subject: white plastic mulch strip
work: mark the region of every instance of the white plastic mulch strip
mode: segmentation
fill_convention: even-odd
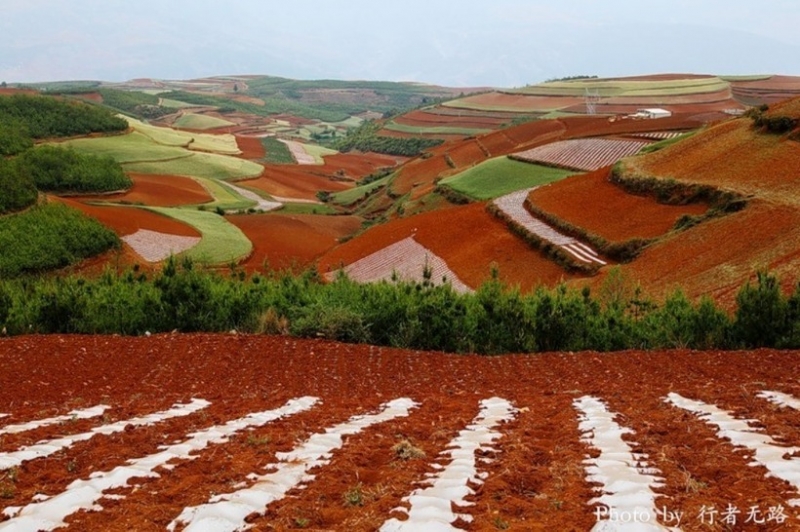
[[[481,401],[480,411],[472,423],[455,438],[441,454],[450,456],[451,460],[447,466],[433,465],[441,471],[429,474],[430,479],[426,481],[427,486],[416,490],[402,500],[410,506],[394,509],[408,515],[407,519],[402,521],[394,518],[386,521],[379,530],[383,532],[410,532],[459,530],[451,524],[459,518],[466,521],[471,521],[471,515],[453,513],[452,504],[463,507],[471,504],[464,499],[475,492],[468,485],[482,483],[487,474],[478,472],[476,452],[492,450],[494,442],[502,437],[502,433],[496,430],[497,426],[514,418],[517,411],[507,400],[499,398],[491,398]],[[491,461],[484,458],[483,462]]]
[[[771,391],[761,391],[757,396],[768,400],[776,405],[789,408],[800,411],[800,400],[790,395],[781,392]]]
[[[88,440],[97,435],[108,435],[124,431],[127,426],[139,426],[152,425],[172,418],[186,416],[205,408],[211,403],[201,399],[193,399],[188,403],[174,405],[168,410],[96,427],[87,432],[77,434],[39,442],[35,444],[21,448],[16,451],[0,453],[0,471],[17,466],[27,461],[52,455],[57,452],[68,448],[78,442]]]
[[[130,246],[139,255],[148,262],[158,262],[166,259],[171,255],[176,255],[193,247],[201,241],[201,237],[181,236],[157,232],[144,229],[140,229],[132,234],[121,237],[122,240]]]
[[[607,264],[598,255],[595,250],[573,238],[562,233],[553,227],[533,216],[524,206],[525,201],[529,193],[539,187],[534,187],[511,193],[496,199],[493,202],[500,210],[530,233],[561,247],[581,261],[586,262],[595,262],[602,265]]]
[[[3,512],[12,518],[0,524],[0,531],[6,530],[18,532],[35,532],[41,530],[52,530],[66,525],[64,518],[81,510],[101,511],[102,507],[97,506],[97,502],[104,498],[103,491],[125,487],[132,478],[157,478],[161,476],[154,470],[159,467],[170,469],[174,466],[173,460],[190,460],[195,458],[191,453],[201,450],[212,444],[226,443],[232,435],[249,427],[260,426],[281,418],[301,412],[312,407],[319,399],[311,397],[289,400],[282,408],[256,413],[190,434],[188,439],[176,444],[161,447],[161,452],[128,461],[125,465],[119,466],[110,471],[93,473],[88,480],[75,480],[62,492],[56,496],[32,503],[22,508],[8,508]],[[118,499],[122,497],[115,495],[105,498]]]
[[[461,293],[469,293],[474,291],[461,281],[444,260],[425,247],[415,241],[413,237],[408,237],[365,257],[345,267],[344,271],[350,278],[358,282],[366,283],[384,280],[388,281],[394,278],[421,282],[425,279],[423,273],[427,265],[430,270],[430,281],[434,284],[442,284],[443,280],[450,283],[454,291]],[[330,281],[336,277],[337,272],[331,272],[325,275]]]
[[[315,165],[317,162],[313,155],[309,154],[305,149],[302,143],[283,139],[278,140],[286,145],[297,163],[301,165]]]
[[[573,404],[580,414],[579,428],[583,433],[583,441],[600,452],[599,456],[585,460],[588,482],[599,484],[601,495],[591,500],[590,504],[599,503],[603,505],[595,510],[596,523],[592,531],[656,531],[679,530],[661,525],[658,521],[661,511],[656,507],[655,500],[659,496],[652,489],[664,486],[658,470],[647,466],[645,455],[633,452],[628,442],[622,439],[622,435],[634,433],[631,429],[621,426],[614,421],[616,414],[610,411],[601,400],[590,396],[585,396],[575,400]]]
[[[43,419],[21,424],[10,425],[0,428],[0,435],[5,434],[11,434],[24,432],[60,423],[81,419],[89,419],[95,417],[101,416],[109,407],[105,405],[98,405],[93,407],[81,410],[74,410],[65,415]]]
[[[7,417],[10,415],[5,413],[0,413],[0,418]]]
[[[266,200],[254,192],[243,188],[223,180],[219,180],[220,183],[228,187],[246,199],[256,202],[255,209],[265,211],[269,211],[277,209],[283,206],[283,204],[279,202]]]
[[[265,475],[249,475],[254,482],[250,487],[237,491],[212,497],[208,503],[194,507],[187,507],[167,528],[172,531],[182,524],[187,531],[217,532],[243,530],[250,528],[245,519],[252,514],[263,514],[269,504],[284,497],[288,491],[312,480],[314,476],[307,473],[313,468],[326,465],[330,461],[332,452],[344,445],[344,436],[356,434],[369,426],[408,415],[410,410],[418,405],[409,398],[400,398],[385,404],[378,413],[355,416],[346,422],[329,428],[323,433],[316,433],[289,453],[276,453],[279,462],[270,466],[274,471]]]
[[[734,446],[745,448],[753,452],[753,460],[750,465],[762,465],[768,470],[770,475],[789,482],[795,489],[800,490],[800,458],[784,458],[784,456],[800,453],[800,448],[779,445],[773,438],[760,430],[749,425],[750,420],[737,418],[727,411],[700,401],[685,398],[675,393],[670,393],[665,401],[692,413],[708,424],[716,426],[719,437],[729,439]],[[800,506],[800,499],[795,499],[788,502],[793,506]]]

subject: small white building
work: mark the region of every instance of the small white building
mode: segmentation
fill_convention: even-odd
[[[672,116],[672,112],[662,108],[644,108],[642,109],[638,109],[636,113],[632,116],[635,118],[645,118],[649,119],[666,118]]]

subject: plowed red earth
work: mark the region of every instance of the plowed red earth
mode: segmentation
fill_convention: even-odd
[[[150,206],[172,206],[201,204],[213,201],[213,197],[198,183],[190,178],[182,176],[142,174],[129,174],[134,184],[126,193],[119,194],[92,196],[81,196],[80,201],[104,201],[138,203]]]
[[[0,340],[0,412],[11,414],[0,426],[64,414],[73,409],[105,404],[110,407],[103,418],[71,421],[23,433],[2,436],[0,454],[40,440],[84,432],[101,425],[152,413],[198,397],[212,402],[201,412],[145,427],[133,427],[111,435],[97,435],[49,457],[27,461],[14,470],[13,480],[0,472],[5,489],[0,508],[28,505],[34,495],[56,495],[73,482],[124,465],[127,460],[144,457],[195,432],[258,411],[277,408],[293,397],[316,396],[322,401],[311,410],[234,435],[227,443],[211,445],[190,460],[176,460],[156,478],[137,477],[132,485],[113,491],[122,499],[102,499],[96,511],[79,511],[66,518],[68,531],[162,531],[183,509],[249,484],[248,474],[260,473],[311,435],[358,414],[373,412],[384,402],[406,396],[420,404],[409,416],[382,423],[347,437],[326,465],[312,469],[310,482],[247,519],[253,530],[292,530],[375,531],[390,517],[403,518],[392,511],[433,469],[430,462],[475,418],[480,400],[495,396],[507,399],[519,410],[515,419],[496,428],[502,435],[477,469],[487,475],[484,484],[473,484],[472,506],[457,509],[474,520],[457,522],[458,528],[482,532],[503,529],[525,531],[587,531],[596,523],[593,485],[586,480],[585,457],[598,454],[582,440],[574,400],[587,395],[603,400],[620,425],[634,431],[625,438],[665,480],[655,504],[683,514],[681,530],[797,530],[799,514],[786,503],[798,494],[788,483],[768,476],[765,467],[749,465],[750,454],[737,451],[698,418],[663,401],[670,391],[720,407],[742,418],[757,420],[759,429],[788,445],[800,445],[800,413],[756,397],[761,390],[774,390],[800,396],[796,381],[799,352],[643,352],[518,355],[488,358],[416,352],[275,337],[175,334],[141,338],[97,336],[31,336]],[[723,511],[729,504],[741,510],[737,526],[701,524],[702,506]],[[743,524],[751,507],[757,507],[763,516],[781,505],[786,523]],[[391,448],[405,438],[425,452],[426,458],[402,461]],[[358,487],[362,495],[361,505],[346,505],[345,494]]]
[[[309,267],[321,255],[335,246],[341,238],[353,234],[361,228],[361,219],[354,216],[327,216],[269,214],[265,215],[228,215],[226,219],[242,230],[254,246],[253,253],[241,264],[247,271],[261,271],[266,262],[273,269],[297,268],[302,269]]]
[[[333,180],[329,176],[317,174],[318,169],[308,164],[308,169],[298,165],[266,165],[262,176],[254,180],[246,180],[246,185],[263,191],[271,195],[276,195],[280,197],[317,201],[316,192],[323,190],[335,192],[348,189],[353,187],[353,183]]]
[[[95,218],[121,236],[132,234],[141,229],[145,229],[158,232],[181,236],[201,236],[197,230],[188,225],[163,215],[136,207],[96,205],[90,205],[82,202],[64,198],[51,197],[52,200],[59,201],[82,211],[88,215]]]
[[[529,197],[533,204],[545,211],[575,226],[585,229],[610,241],[623,241],[635,238],[652,238],[660,236],[668,232],[682,215],[698,215],[704,213],[709,207],[704,204],[697,204],[677,206],[660,204],[652,198],[632,195],[627,193],[609,181],[610,168],[605,168],[594,172],[568,178],[553,184],[538,188],[530,193]]]
[[[511,285],[519,285],[523,291],[528,291],[542,284],[552,285],[571,278],[563,269],[528,246],[520,239],[514,236],[501,221],[487,212],[485,203],[476,203],[460,207],[454,207],[400,219],[378,226],[334,249],[320,259],[320,272],[335,270],[410,236],[444,260],[450,268],[465,284],[475,288],[488,279],[493,265],[498,267],[501,279]]]
[[[262,143],[260,138],[256,137],[236,135],[235,136],[238,148],[242,152],[239,156],[246,159],[261,160],[266,156],[266,151]]]

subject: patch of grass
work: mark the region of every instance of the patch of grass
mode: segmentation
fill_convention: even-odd
[[[212,212],[174,208],[150,207],[148,209],[168,216],[188,224],[197,229],[201,234],[201,241],[194,247],[181,254],[199,263],[210,265],[228,264],[244,258],[249,255],[252,250],[252,243],[238,228],[226,221],[224,217]]]
[[[130,126],[136,131],[145,135],[156,143],[171,146],[179,146],[198,151],[209,152],[225,155],[236,155],[240,153],[234,134],[212,134],[180,131],[165,127],[154,126],[131,118],[126,118]]]
[[[256,206],[255,202],[242,196],[234,190],[213,179],[200,177],[192,177],[205,188],[214,198],[213,202],[202,204],[203,210],[214,210],[219,208],[224,211],[246,209]]]
[[[74,139],[58,144],[62,146],[71,147],[82,153],[111,157],[121,164],[140,162],[167,161],[190,157],[193,153],[177,145],[166,145],[157,143],[147,136],[135,131],[130,134],[110,137]]]
[[[240,179],[257,177],[264,171],[262,166],[247,160],[210,153],[190,153],[185,157],[171,160],[159,161],[146,161],[123,164],[126,171],[150,174],[167,174],[216,179]]]
[[[316,164],[322,165],[324,162],[323,156],[332,155],[339,153],[335,150],[323,147],[318,145],[312,144],[304,144],[303,147],[305,151],[315,159]]]
[[[512,160],[507,157],[500,157],[491,159],[439,182],[439,184],[449,187],[457,192],[479,200],[492,199],[522,189],[545,184],[560,180],[575,173],[575,172]]]
[[[278,140],[277,137],[272,136],[268,137],[262,137],[261,142],[266,151],[265,162],[273,164],[294,164],[295,162],[290,150],[286,144]]]
[[[199,129],[201,130],[234,125],[232,122],[212,116],[194,113],[185,113],[172,124],[176,127],[190,129]]]
[[[344,505],[348,507],[360,506],[364,506],[364,495],[361,484],[359,482],[357,485],[352,487],[345,492],[342,497]]]
[[[423,458],[427,455],[423,450],[415,446],[407,439],[403,439],[392,447],[392,451],[397,459],[405,461]]]
[[[362,199],[367,197],[379,189],[385,186],[390,181],[390,176],[385,177],[367,184],[332,194],[331,196],[331,200],[334,204],[345,206],[350,205]]]

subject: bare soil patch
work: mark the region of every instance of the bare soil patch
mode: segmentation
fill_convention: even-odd
[[[211,445],[192,460],[177,460],[155,478],[136,478],[136,485],[113,490],[121,498],[103,499],[99,511],[75,513],[67,518],[69,529],[93,531],[162,530],[187,506],[205,503],[212,494],[228,493],[268,467],[303,440],[357,414],[372,412],[388,400],[405,396],[419,403],[408,415],[349,436],[324,467],[314,468],[307,487],[297,488],[249,521],[256,530],[308,529],[364,532],[377,530],[426,475],[435,471],[432,462],[448,463],[446,455],[437,457],[478,412],[478,402],[491,396],[507,399],[519,410],[513,420],[498,427],[501,435],[478,468],[487,476],[467,499],[475,505],[460,510],[473,518],[472,523],[458,522],[457,527],[480,532],[499,530],[589,530],[595,523],[594,485],[588,483],[585,460],[597,451],[583,442],[574,400],[591,395],[603,401],[622,427],[635,431],[626,437],[645,462],[665,478],[656,504],[685,514],[680,528],[689,531],[709,530],[698,517],[703,506],[721,511],[736,505],[740,526],[753,505],[766,517],[769,507],[783,506],[787,522],[738,527],[745,530],[792,530],[799,516],[786,502],[798,493],[787,483],[767,476],[765,467],[749,465],[749,454],[738,451],[695,416],[663,401],[672,392],[719,406],[741,418],[758,420],[758,431],[780,437],[786,445],[800,445],[800,412],[776,406],[757,396],[764,388],[800,396],[800,387],[791,377],[798,369],[799,352],[687,352],[558,353],[496,357],[426,353],[266,336],[173,334],[141,338],[102,336],[34,336],[0,339],[0,412],[12,414],[3,424],[40,418],[98,404],[109,404],[108,418],[69,423],[22,436],[1,450],[6,452],[39,438],[56,437],[162,410],[198,397],[212,403],[198,413],[81,442],[49,458],[27,461],[16,469],[13,490],[0,500],[0,508],[28,505],[35,494],[56,495],[74,481],[124,465],[125,461],[146,456],[195,432],[305,396],[319,397],[320,403],[307,411],[233,435],[228,442]],[[424,450],[425,458],[404,461],[392,449],[404,439]]]
[[[183,176],[144,174],[135,174],[129,174],[133,182],[133,186],[127,191],[121,194],[90,196],[81,196],[80,201],[104,201],[121,202],[154,206],[166,206],[195,205],[213,201],[213,197],[198,183],[193,179]]]

